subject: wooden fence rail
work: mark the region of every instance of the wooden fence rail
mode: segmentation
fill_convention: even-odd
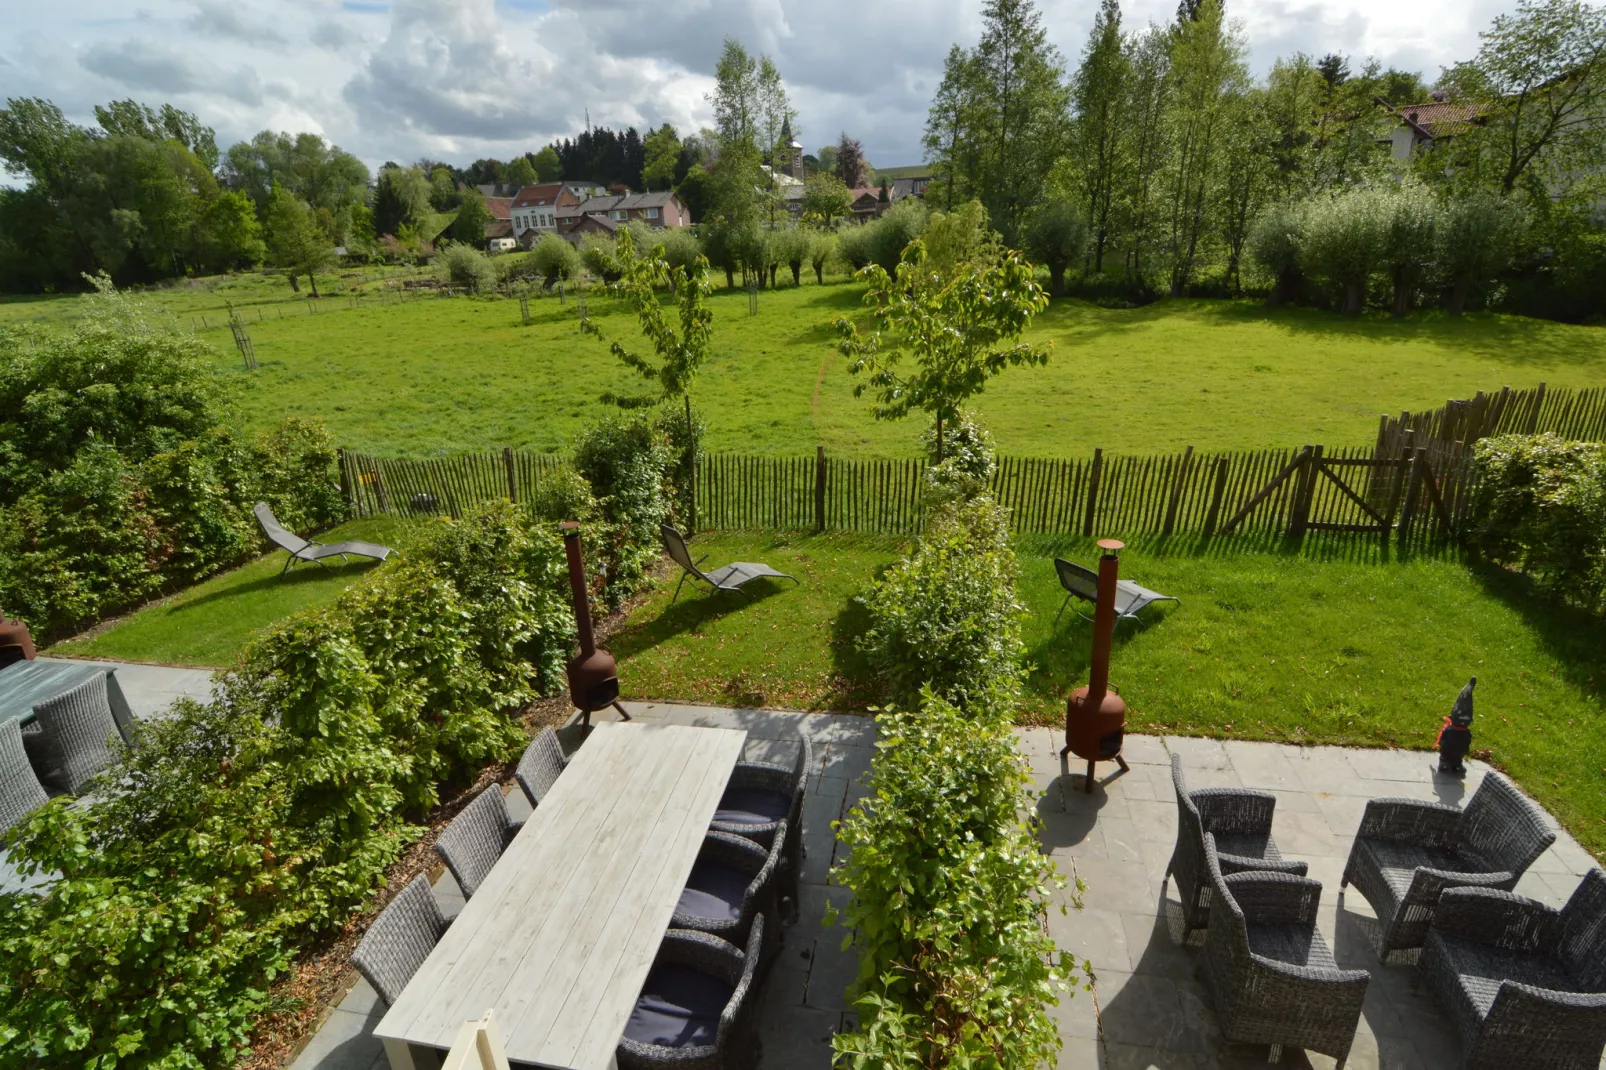
[[[1447,401],[1443,407],[1425,412],[1403,412],[1397,417],[1382,416],[1376,443],[1377,456],[1397,459],[1408,456],[1411,449],[1428,448],[1435,463],[1453,463],[1482,437],[1501,434],[1552,432],[1564,438],[1592,441],[1606,440],[1606,387],[1579,389],[1549,389],[1542,383],[1533,389],[1513,390],[1507,387],[1493,393],[1478,392],[1472,399]]]
[[[1206,453],[1193,450],[1158,456],[1110,455],[1098,449],[1087,459],[1000,458],[991,488],[996,499],[1010,510],[1012,529],[1022,533],[1101,535],[1263,535],[1299,537],[1312,530],[1413,538],[1442,536],[1456,529],[1470,503],[1467,453],[1416,447],[1391,457],[1365,446],[1329,450],[1312,444],[1298,449]],[[912,534],[921,529],[924,462],[915,459],[829,458],[821,446],[812,457],[758,457],[729,454],[700,455],[695,475],[696,519],[700,529],[836,530]],[[353,515],[458,515],[475,502],[497,498],[527,503],[563,458],[508,449],[427,460],[382,459],[343,450],[339,456],[343,488]]]

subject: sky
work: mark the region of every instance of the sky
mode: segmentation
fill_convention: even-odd
[[[426,156],[464,165],[485,155],[505,159],[593,125],[647,129],[668,121],[683,133],[711,124],[712,70],[724,36],[773,57],[789,88],[803,142],[811,152],[847,133],[860,139],[875,166],[919,164],[923,121],[951,45],[973,46],[981,31],[981,0],[294,0],[247,3],[237,0],[0,0],[0,98],[38,96],[52,100],[76,121],[93,126],[93,105],[130,97],[155,106],[167,101],[193,112],[216,130],[220,148],[265,129],[318,132],[372,166]],[[1228,0],[1228,16],[1241,22],[1257,77],[1281,54],[1338,52],[1422,73],[1431,84],[1441,67],[1476,53],[1478,32],[1516,0],[1247,0]],[[1051,40],[1074,68],[1090,27],[1097,0],[1037,0]],[[1174,17],[1175,0],[1122,0],[1128,28]]]

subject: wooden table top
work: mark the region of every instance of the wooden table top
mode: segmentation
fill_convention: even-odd
[[[58,661],[39,659],[17,662],[0,670],[0,723],[10,720],[28,721],[32,718],[34,705],[56,697],[98,674],[108,675],[108,692],[116,687],[115,666],[104,663]],[[119,687],[114,694],[108,694],[116,715],[117,705],[123,701]]]
[[[597,1070],[608,1068],[745,740],[746,732],[682,726],[600,723],[374,1032],[383,1040],[448,1050],[463,1023],[493,1009],[510,1060],[546,1067]]]

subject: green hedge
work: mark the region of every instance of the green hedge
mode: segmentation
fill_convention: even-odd
[[[1473,462],[1476,487],[1466,536],[1469,547],[1487,559],[1531,571],[1552,593],[1591,608],[1598,607],[1606,590],[1606,444],[1566,441],[1553,434],[1529,436],[1509,435],[1486,438],[1477,444]]]
[[[181,703],[172,719],[140,724],[136,742],[104,776],[119,788],[88,809],[56,799],[6,835],[12,860],[26,868],[63,875],[46,896],[0,896],[0,1066],[177,1068],[231,1066],[267,996],[268,985],[308,936],[342,926],[417,832],[442,783],[465,784],[487,763],[512,758],[524,741],[519,714],[530,698],[558,687],[573,635],[560,540],[504,502],[484,507],[459,522],[439,521],[417,547],[351,586],[333,606],[292,617],[246,649],[211,704]]]

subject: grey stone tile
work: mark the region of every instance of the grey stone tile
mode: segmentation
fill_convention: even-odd
[[[825,744],[822,771],[822,775],[840,777],[849,780],[858,779],[868,774],[874,750],[868,746],[839,743]]]
[[[767,991],[760,1005],[758,1028],[761,1053],[757,1066],[760,1070],[830,1070],[832,1061],[831,1040],[841,1020],[841,1014],[803,1007],[793,1008],[776,1007]]]
[[[1177,805],[1173,797],[1164,801],[1130,800],[1128,806],[1132,821],[1137,827],[1142,838],[1159,842],[1175,843],[1177,832]]]
[[[1055,1062],[1055,1070],[1095,1070],[1104,1064],[1104,1043],[1096,1038],[1069,1037],[1062,1035],[1062,1045]],[[1084,995],[1078,998],[1090,998]]]
[[[1013,730],[1017,740],[1017,747],[1022,753],[1033,757],[1042,756],[1057,757],[1057,746],[1052,730],[1041,726],[1016,726]]]
[[[1097,824],[1104,837],[1106,859],[1115,862],[1143,864],[1145,859],[1141,849],[1141,833],[1138,823],[1129,818],[1102,817]]]
[[[292,1064],[292,1070],[366,1070],[384,1063],[382,1043],[373,1036],[373,1030],[379,1021],[377,1017],[337,1009],[331,1013]]]
[[[851,781],[840,777],[815,775],[808,778],[805,788],[805,797],[812,797],[833,798],[839,802],[845,798]]]
[[[1165,767],[1169,779],[1170,754],[1162,737],[1145,735],[1126,735],[1123,740],[1122,753],[1130,765],[1155,765]]]
[[[1303,782],[1286,756],[1287,747],[1269,743],[1230,740],[1223,744],[1229,759],[1245,787],[1267,790],[1277,789],[1294,790],[1302,788]]]
[[[1307,859],[1311,856],[1347,856],[1352,837],[1335,833],[1324,814],[1296,811],[1275,814],[1273,835],[1280,851],[1286,856]]]
[[[1124,1044],[1158,1049],[1163,1052],[1208,1055],[1216,1051],[1222,1040],[1213,1010],[1208,1006],[1202,985],[1191,980],[1141,973],[1125,974],[1107,970],[1098,975],[1095,986],[1103,1035],[1107,1046]]]
[[[354,985],[343,998],[338,1007],[341,1011],[377,1018],[383,1017],[387,1009],[380,996],[365,979],[359,974]]]
[[[1041,825],[1038,831],[1039,842],[1045,852],[1057,857],[1097,858],[1102,859],[1107,857],[1104,827],[1094,814],[1069,814],[1040,808],[1037,814]]]
[[[1098,1065],[1101,1070],[1205,1070],[1213,1065],[1208,1055],[1180,1052],[1148,1046],[1113,1042],[1105,1039],[1102,1061]]]
[[[1098,1040],[1100,1033],[1096,1003],[1092,992],[1076,987],[1068,991],[1060,992],[1058,1004],[1049,1008],[1049,1014],[1057,1026],[1062,1042],[1068,1044],[1074,1040]]]
[[[1191,780],[1197,770],[1212,769],[1223,770],[1232,768],[1230,759],[1223,743],[1219,740],[1201,737],[1166,736],[1163,741],[1169,754],[1181,756],[1185,774]]]
[[[1151,879],[1143,865],[1114,862],[1103,859],[1079,857],[1067,860],[1074,864],[1076,875],[1086,882],[1087,888],[1085,902],[1089,905],[1125,913],[1157,914],[1165,893],[1158,882]]]
[[[1166,917],[1149,914],[1122,913],[1119,916],[1125,933],[1127,950],[1131,966],[1131,972],[1170,977],[1175,980],[1193,979],[1196,962],[1196,953],[1176,941]]]
[[[848,1010],[847,990],[857,978],[858,966],[858,954],[856,948],[842,949],[836,933],[829,933],[816,942],[808,977],[805,1005],[816,1009],[840,1012]]]
[[[743,751],[743,762],[769,764],[789,769],[795,766],[801,742],[797,736],[782,738],[759,737],[750,735],[745,741]]]
[[[1126,930],[1119,913],[1106,909],[1065,907],[1063,912],[1059,905],[1050,905],[1047,910],[1048,933],[1063,954],[1074,957],[1077,963],[1091,962],[1095,970],[1108,969],[1124,972],[1132,972],[1132,962],[1128,951]]]

